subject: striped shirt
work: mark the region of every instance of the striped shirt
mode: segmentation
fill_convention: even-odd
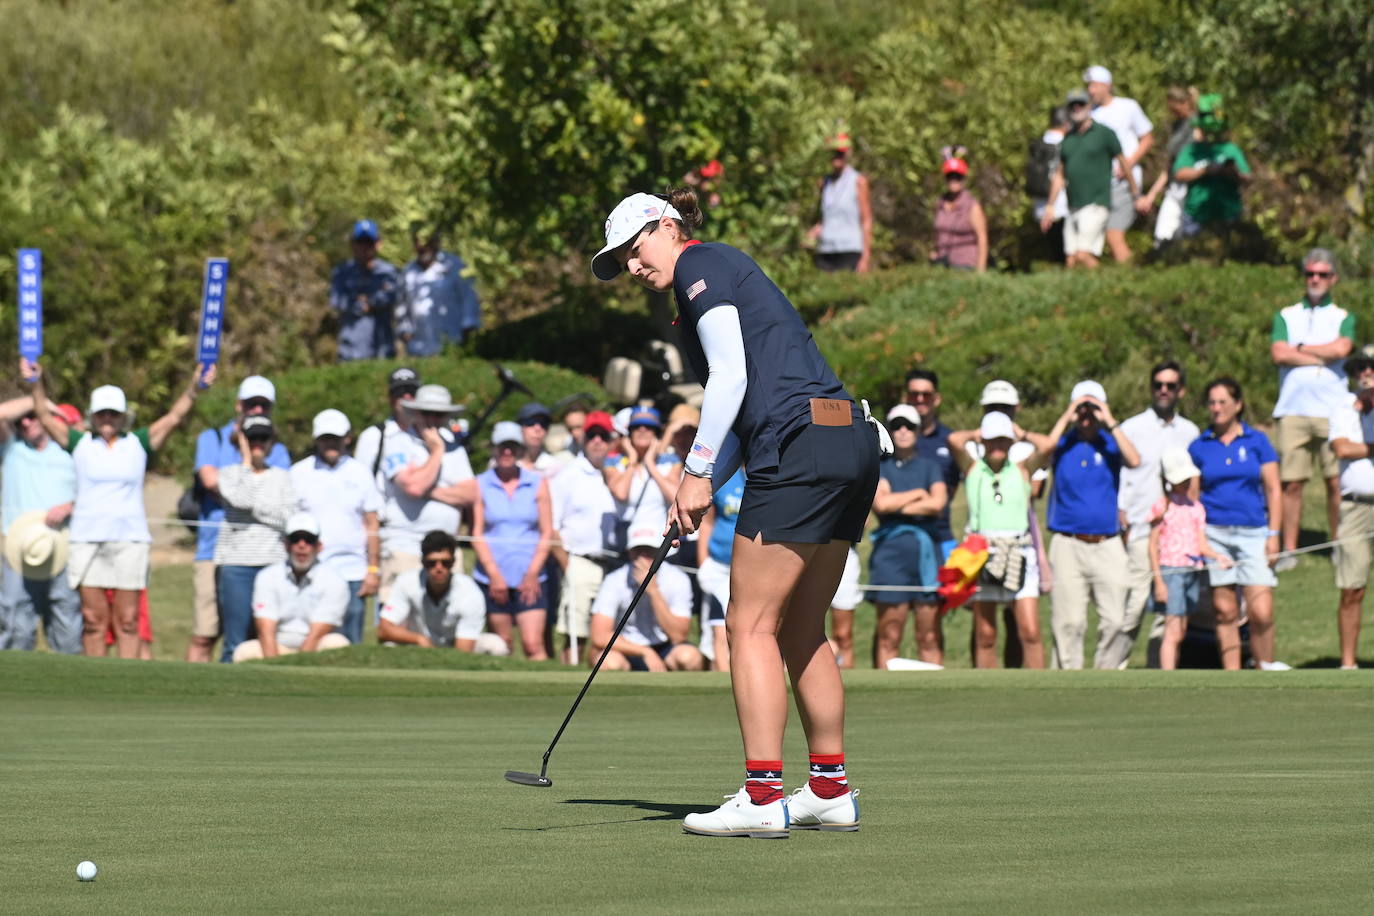
[[[220,499],[225,504],[225,515],[216,544],[215,562],[220,565],[245,566],[264,566],[285,561],[286,552],[282,542],[283,527],[287,519],[296,508],[296,501],[288,471],[270,466],[259,474],[240,463],[222,469],[219,478]]]

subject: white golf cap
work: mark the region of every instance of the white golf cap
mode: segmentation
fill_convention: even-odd
[[[681,215],[672,205],[662,198],[648,193],[636,193],[622,200],[612,211],[605,224],[605,245],[593,258],[591,264],[592,272],[597,279],[604,281],[612,280],[623,270],[613,252],[636,236],[648,223],[657,221],[666,216],[681,220]]]
[[[1175,446],[1164,450],[1161,456],[1161,463],[1163,475],[1171,486],[1201,475],[1186,448]]]
[[[627,436],[629,432],[629,420],[634,411],[634,407],[625,407],[615,413],[613,417],[613,428],[615,433],[621,436]]]
[[[91,395],[89,413],[94,414],[101,411],[114,411],[120,413],[127,413],[127,400],[125,394],[121,388],[111,385],[106,385],[96,388]]]
[[[1101,384],[1093,380],[1084,380],[1077,383],[1073,388],[1070,395],[1070,403],[1084,397],[1093,397],[1104,403],[1109,402],[1105,390]]]
[[[986,384],[982,390],[980,402],[980,406],[998,405],[1019,406],[1019,393],[1013,384],[1004,380],[995,380]]]
[[[994,411],[984,415],[981,421],[979,431],[981,439],[985,441],[992,439],[1016,439],[1013,422],[1010,417],[1003,413]]]
[[[289,517],[283,529],[283,533],[288,536],[300,532],[308,533],[317,537],[321,534],[318,521],[313,514],[306,512],[296,512]]]
[[[498,445],[502,443],[511,442],[523,445],[524,440],[522,427],[514,421],[501,421],[494,425],[490,440],[493,445]]]
[[[275,403],[275,388],[272,382],[263,376],[255,375],[244,378],[238,389],[237,398],[240,402],[255,398],[262,398]]]
[[[330,408],[322,411],[315,415],[312,422],[312,438],[318,438],[322,436],[332,436],[343,437],[347,436],[351,428],[349,419],[344,413],[336,409]]]
[[[627,550],[639,547],[651,547],[655,548],[660,547],[664,536],[661,531],[650,527],[641,527],[630,530],[627,542]]]
[[[921,424],[920,418],[918,413],[912,405],[906,404],[898,404],[890,409],[886,416],[886,422],[890,422],[896,419],[902,419],[906,420],[919,428]]]
[[[1084,83],[1096,82],[1111,85],[1113,82],[1112,73],[1106,68],[1099,65],[1093,65],[1085,69],[1082,76]]]

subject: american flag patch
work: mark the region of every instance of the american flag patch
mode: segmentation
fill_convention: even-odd
[[[687,290],[687,296],[690,301],[694,300],[698,295],[707,289],[707,285],[705,279],[700,279],[690,286]]]
[[[714,450],[707,446],[699,442],[694,442],[691,449],[691,454],[700,457],[705,460],[710,461],[714,459]]]

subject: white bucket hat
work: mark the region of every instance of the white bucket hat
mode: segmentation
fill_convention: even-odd
[[[1161,454],[1161,464],[1164,477],[1170,485],[1175,485],[1196,477],[1200,476],[1200,472],[1186,449],[1181,447],[1170,447]]]
[[[636,193],[622,200],[612,211],[605,223],[605,245],[591,260],[591,271],[598,280],[607,281],[614,279],[622,270],[622,266],[614,255],[614,251],[632,240],[648,223],[658,221],[665,216],[681,220],[681,214],[663,198],[648,193]]]
[[[24,579],[39,580],[50,580],[67,566],[69,541],[66,529],[54,530],[46,524],[46,513],[42,511],[33,511],[21,515],[14,521],[4,539],[4,551],[6,560],[12,569],[20,572]]]
[[[427,384],[419,387],[413,399],[401,401],[401,406],[410,411],[414,411],[452,414],[461,412],[465,410],[463,405],[452,403],[449,390],[442,385],[434,384]]]

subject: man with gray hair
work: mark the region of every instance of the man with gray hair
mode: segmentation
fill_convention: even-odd
[[[1306,289],[1304,298],[1274,314],[1271,339],[1271,357],[1279,370],[1279,395],[1272,413],[1276,421],[1276,449],[1279,455],[1282,490],[1281,550],[1290,551],[1296,548],[1301,520],[1303,487],[1317,464],[1325,481],[1329,530],[1333,539],[1337,535],[1340,507],[1339,465],[1328,441],[1330,416],[1350,401],[1344,360],[1351,352],[1356,331],[1354,314],[1332,302],[1332,291],[1338,280],[1337,258],[1327,249],[1314,248],[1302,259]],[[1281,559],[1275,568],[1278,572],[1295,567],[1296,561],[1292,556]]]

